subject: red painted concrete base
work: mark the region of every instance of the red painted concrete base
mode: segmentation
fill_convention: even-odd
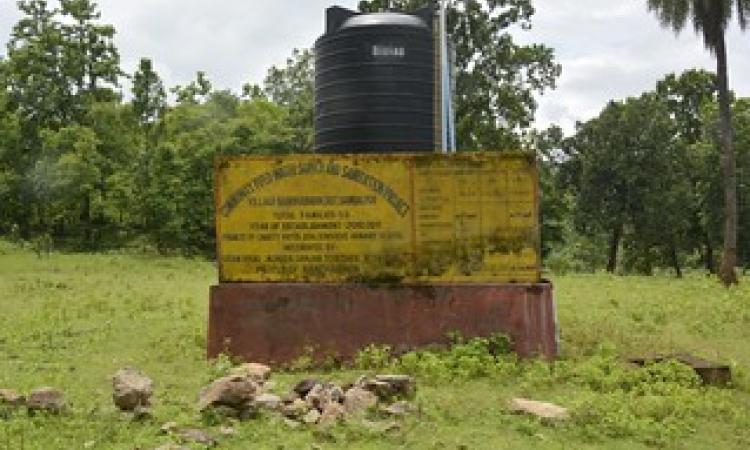
[[[209,314],[208,355],[211,359],[224,351],[245,360],[275,364],[288,363],[305,354],[306,349],[313,348],[317,357],[335,356],[344,360],[352,358],[360,350],[370,344],[384,344],[396,349],[410,349],[435,344],[447,343],[446,334],[457,331],[467,338],[506,333],[513,338],[516,352],[523,357],[536,356],[551,360],[557,356],[555,307],[550,284],[521,285],[496,284],[396,285],[373,286],[356,284],[223,284],[212,287]]]

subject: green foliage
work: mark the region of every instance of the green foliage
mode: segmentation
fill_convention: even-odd
[[[675,281],[667,277],[566,276],[554,278],[565,356],[554,364],[538,361],[519,361],[507,354],[508,339],[464,340],[452,335],[453,345],[448,349],[414,351],[394,361],[384,347],[367,349],[369,370],[378,373],[405,372],[407,364],[417,376],[417,404],[421,413],[403,419],[401,428],[383,435],[353,423],[322,432],[289,428],[273,413],[255,420],[230,424],[238,434],[232,438],[220,435],[220,420],[205,422],[196,409],[196,395],[211,380],[228,372],[234,362],[227,354],[212,362],[205,361],[206,305],[207,286],[215,282],[215,267],[207,261],[117,254],[50,254],[40,259],[31,251],[0,241],[0,290],[4,293],[0,329],[0,386],[26,392],[44,385],[63,389],[69,410],[61,417],[29,417],[22,411],[0,410],[0,445],[27,449],[80,448],[89,442],[106,449],[154,448],[171,442],[171,436],[158,434],[159,425],[175,420],[180,426],[202,428],[220,439],[221,448],[308,448],[316,444],[329,448],[495,448],[500,445],[510,448],[643,449],[655,447],[745,449],[750,442],[750,386],[747,382],[747,369],[750,365],[750,308],[747,284],[729,292],[700,274]],[[636,370],[621,363],[625,357],[650,352],[670,352],[680,349],[734,364],[737,384],[723,390],[696,385],[695,376],[683,366],[670,361]],[[135,422],[117,412],[111,402],[111,376],[124,366],[136,366],[156,381],[154,421]],[[509,413],[506,404],[516,395],[570,407],[572,420],[555,426]],[[297,372],[274,371],[275,393],[282,395],[303,378],[350,382],[361,376],[361,371],[337,370],[323,373],[305,368]]]
[[[392,348],[389,346],[381,346],[372,344],[357,353],[354,360],[354,367],[361,370],[375,370],[389,368],[392,364],[394,359],[392,355]]]
[[[314,54],[309,50],[301,50],[295,49],[291,57],[287,59],[285,66],[281,68],[274,66],[269,70],[265,79],[263,91],[266,97],[276,104],[281,106],[288,111],[288,122],[293,131],[294,137],[294,152],[309,152],[313,146],[313,92],[314,70]]]
[[[531,0],[452,0],[447,2],[447,15],[449,35],[456,49],[456,114],[458,147],[467,150],[504,150],[518,148],[520,132],[531,126],[536,108],[535,95],[555,87],[556,79],[561,75],[561,67],[555,63],[553,50],[541,44],[519,45],[513,39],[515,33],[521,33],[531,28],[534,11]],[[413,11],[423,7],[430,7],[435,3],[430,0],[366,0],[359,3],[360,12],[384,11],[389,7],[396,10]]]

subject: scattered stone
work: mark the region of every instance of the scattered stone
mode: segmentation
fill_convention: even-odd
[[[187,447],[183,446],[173,443],[169,443],[161,446],[155,449],[156,450],[191,450]]]
[[[300,398],[305,398],[308,394],[316,385],[321,384],[317,380],[311,379],[306,379],[301,381],[293,388],[293,392]]]
[[[238,376],[247,378],[258,383],[263,383],[269,380],[272,369],[268,366],[257,363],[248,363],[234,368],[230,372],[230,376]]]
[[[237,433],[235,429],[231,427],[222,427],[219,429],[219,433],[224,436],[229,436],[227,437],[235,436]]]
[[[305,424],[310,425],[312,425],[317,424],[321,416],[321,414],[317,409],[313,408],[304,416],[302,420]]]
[[[255,405],[262,409],[273,411],[277,410],[281,407],[282,399],[278,396],[273,394],[269,394],[265,393],[267,394],[262,394],[256,397],[254,401]]]
[[[343,404],[346,416],[356,416],[363,415],[368,410],[372,408],[377,404],[378,400],[375,394],[365,389],[357,387],[353,387],[345,393]]]
[[[64,408],[63,394],[58,390],[51,388],[43,388],[34,391],[30,394],[26,402],[27,409],[32,413],[39,411],[55,414],[59,414]]]
[[[134,411],[140,407],[149,407],[151,404],[151,399],[154,389],[154,384],[152,380],[137,370],[132,368],[126,368],[117,372],[113,377],[113,401],[118,408],[123,411]]]
[[[345,415],[345,411],[344,406],[338,403],[329,403],[323,411],[318,421],[318,425],[322,427],[328,427],[334,425],[343,419]]]
[[[513,413],[531,415],[547,421],[559,421],[569,419],[569,414],[567,409],[550,403],[541,402],[520,398],[513,398],[510,403],[510,409]]]
[[[308,412],[309,408],[307,404],[304,400],[300,399],[296,399],[290,403],[285,403],[280,406],[280,411],[284,417],[291,419],[299,420],[303,418]]]
[[[404,401],[400,401],[390,405],[381,407],[380,411],[386,414],[396,417],[403,417],[410,414],[417,412],[417,408],[409,402]]]
[[[284,418],[284,419],[283,423],[287,426],[293,429],[299,428],[301,425],[301,423],[297,421],[288,418]]]
[[[166,423],[160,427],[160,433],[163,434],[169,434],[175,432],[179,429],[179,426],[177,422],[171,421]]]
[[[415,397],[416,393],[416,384],[414,378],[406,375],[377,375],[374,380],[366,380],[362,382],[363,387],[377,395],[379,399],[384,400],[395,398],[402,398],[411,399]]]
[[[218,445],[218,442],[212,437],[205,432],[201,430],[197,429],[187,429],[179,431],[179,437],[188,442],[192,442],[209,447],[214,447]]]
[[[332,383],[327,383],[325,384],[316,384],[308,393],[305,398],[307,403],[310,408],[314,408],[320,411],[324,410],[329,403],[342,403],[344,396],[344,391],[338,386]]]
[[[204,411],[211,407],[224,406],[240,411],[248,409],[251,405],[256,395],[259,391],[258,385],[249,379],[238,376],[229,376],[217,380],[204,389],[199,398],[199,410]]]
[[[373,432],[382,434],[399,430],[400,426],[397,422],[393,421],[387,422],[375,422],[366,420],[361,422],[366,428]]]
[[[137,406],[133,412],[133,419],[137,421],[144,421],[149,420],[153,418],[153,413],[150,407],[144,406]]]
[[[0,389],[0,405],[4,404],[9,405],[15,407],[22,406],[25,402],[25,398],[16,391],[9,389]]]

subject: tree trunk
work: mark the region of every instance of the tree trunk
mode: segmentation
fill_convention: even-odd
[[[734,149],[732,115],[728,78],[726,45],[724,36],[722,32],[718,39],[716,48],[719,101],[719,127],[722,152],[722,161],[725,201],[724,245],[722,262],[719,274],[721,280],[727,287],[739,283],[736,271],[737,259],[737,238],[738,216],[736,166]]]
[[[683,276],[682,271],[677,252],[676,247],[673,243],[670,247],[670,260],[671,264],[674,269],[677,278],[682,278]]]
[[[709,235],[708,231],[705,231],[704,239],[705,251],[705,262],[704,260],[705,267],[709,274],[715,274],[716,270],[714,260],[714,248]]]
[[[607,271],[610,273],[614,273],[616,269],[617,265],[617,259],[620,243],[622,232],[622,225],[616,225],[612,232],[609,249]]]

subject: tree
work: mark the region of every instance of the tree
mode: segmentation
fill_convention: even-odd
[[[738,208],[736,168],[730,93],[729,89],[725,35],[736,9],[736,14],[741,28],[745,30],[750,12],[750,0],[648,0],[648,8],[657,14],[662,24],[679,32],[691,21],[696,32],[702,34],[705,46],[716,56],[719,100],[719,134],[722,150],[722,168],[724,180],[724,200],[725,204],[724,245],[720,275],[721,280],[728,286],[739,283],[736,272],[738,247],[737,246]]]
[[[139,63],[138,69],[133,76],[133,88],[132,86],[133,98],[132,103],[133,109],[140,123],[145,127],[149,128],[162,116],[166,109],[166,94],[162,80],[154,70],[152,61],[147,58],[142,58]]]
[[[685,199],[685,208],[690,210],[692,226],[686,235],[686,250],[700,250],[705,269],[711,273],[716,273],[714,250],[717,237],[715,219],[721,215],[721,210],[716,214],[716,205],[722,202],[713,200],[716,190],[720,188],[720,179],[712,168],[717,165],[712,164],[713,146],[697,146],[704,134],[704,109],[715,102],[717,98],[717,89],[716,76],[712,73],[702,70],[689,70],[679,75],[669,74],[657,84],[656,93],[666,104],[670,114],[677,124],[677,141],[682,157],[677,165],[681,177],[690,182],[688,195]]]
[[[520,132],[532,124],[537,106],[534,96],[556,86],[555,82],[561,73],[561,66],[555,63],[553,50],[543,45],[519,45],[513,40],[512,27],[517,25],[522,30],[529,30],[532,25],[531,20],[535,12],[531,0],[447,0],[447,25],[449,36],[456,49],[456,95],[457,135],[459,148],[475,150],[499,150],[518,147]],[[435,4],[434,0],[366,0],[359,3],[359,11],[368,12],[383,11],[389,9],[412,11]]]
[[[212,91],[212,84],[203,71],[198,71],[196,74],[196,80],[191,81],[188,85],[184,86],[178,85],[171,89],[171,92],[177,96],[177,102],[181,104],[199,104],[207,101]]]
[[[296,149],[299,153],[311,151],[313,144],[313,90],[314,68],[314,54],[309,50],[303,50],[295,49],[290,58],[288,58],[284,67],[274,66],[268,70],[263,86],[263,92],[268,99],[288,110],[288,117],[289,125],[295,130],[295,134],[298,145]],[[257,98],[257,92],[253,92],[252,87],[246,92],[248,96]]]
[[[607,271],[614,272],[617,268],[621,245],[625,241],[631,268],[649,274],[657,256],[662,254],[679,276],[682,268],[677,253],[685,225],[685,214],[681,212],[685,186],[674,167],[679,158],[674,140],[676,125],[662,101],[651,93],[638,98],[632,98],[622,102],[611,102],[599,116],[580,126],[570,145],[567,170],[573,174],[571,180],[574,186],[575,204],[574,212],[576,228],[584,235],[592,237],[603,234],[609,236]]]
[[[55,19],[58,11],[48,8],[47,1],[41,0],[18,1],[18,7],[23,16],[14,26],[7,46],[8,58],[6,73],[12,101],[18,105],[19,113],[32,129],[43,125],[52,126],[59,126],[68,120],[70,95],[66,80],[60,68],[63,55],[63,37],[60,25]]]
[[[112,25],[96,23],[101,17],[96,3],[91,0],[60,0],[62,16],[70,20],[62,23],[61,28],[65,40],[63,69],[74,85],[75,93],[80,96],[87,95],[97,100],[105,100],[110,98],[106,92],[98,92],[105,86],[118,86],[118,80],[122,73],[119,67],[120,60],[119,53],[114,44],[115,29]]]

